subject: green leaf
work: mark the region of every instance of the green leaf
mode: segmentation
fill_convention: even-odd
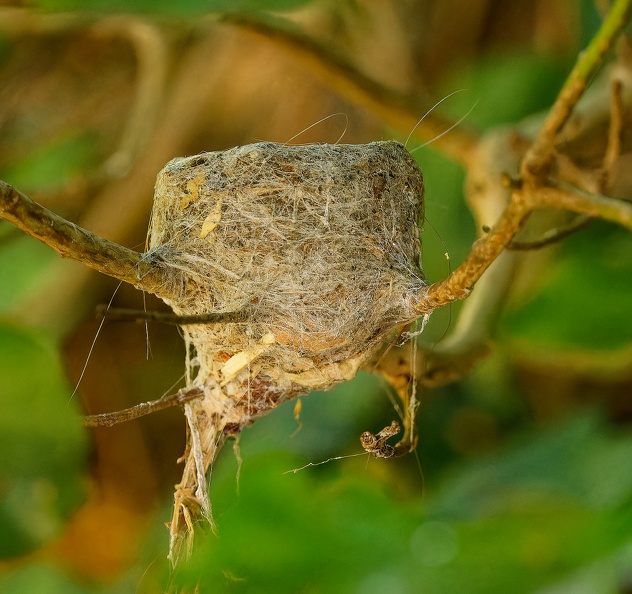
[[[39,546],[57,534],[68,514],[82,498],[81,479],[85,468],[86,454],[86,437],[74,402],[69,402],[69,393],[56,348],[41,336],[5,323],[0,323],[0,376],[2,380],[2,411],[0,415],[0,557],[18,555]]]
[[[404,511],[398,511],[379,490],[338,477],[334,481],[323,479],[322,473],[283,473],[296,465],[296,459],[278,455],[274,461],[252,458],[245,463],[241,474],[240,497],[235,501],[234,486],[230,478],[214,496],[217,510],[221,510],[220,529],[227,538],[209,538],[200,545],[192,563],[182,570],[178,580],[185,583],[202,579],[202,591],[252,591],[253,586],[262,592],[284,591],[293,592],[302,591],[307,583],[313,591],[352,592],[370,563],[377,569],[390,565],[393,555],[405,555],[406,544],[400,535],[407,530]],[[367,543],[357,559],[359,543]],[[386,556],[381,550],[390,551]]]
[[[519,508],[526,500],[546,502],[555,498],[574,500],[586,508],[599,509],[614,508],[626,502],[632,495],[632,474],[618,471],[632,455],[632,434],[608,434],[602,418],[593,412],[578,416],[562,424],[555,424],[546,431],[530,436],[528,441],[500,454],[479,459],[460,469],[454,479],[443,485],[442,494],[433,504],[433,514],[474,518],[492,514],[499,509]]]

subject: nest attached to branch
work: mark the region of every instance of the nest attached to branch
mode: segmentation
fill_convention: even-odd
[[[204,476],[225,434],[238,431],[254,417],[275,407],[280,401],[314,389],[325,390],[353,376],[399,328],[419,317],[413,306],[414,298],[426,283],[420,265],[419,225],[423,215],[423,178],[414,160],[401,144],[393,141],[356,145],[326,145],[288,146],[266,142],[170,161],[157,178],[147,257],[170,277],[167,302],[178,315],[239,312],[235,322],[181,326],[187,345],[187,386],[203,391],[204,397],[185,406],[189,429],[185,474],[177,492],[172,537],[200,511],[210,519],[210,509]]]

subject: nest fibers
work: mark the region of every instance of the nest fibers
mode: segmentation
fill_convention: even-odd
[[[419,223],[423,215],[423,178],[414,160],[400,143],[392,141],[357,145],[327,145],[287,146],[268,142],[171,160],[158,175],[149,241],[149,256],[158,265],[172,270],[169,304],[178,315],[230,312],[244,312],[244,321],[225,324],[204,324],[182,327],[191,351],[189,383],[200,386],[212,378],[222,386],[236,385],[259,377],[278,390],[293,392],[327,388],[354,375],[360,365],[388,338],[395,328],[420,316],[411,303],[426,283],[420,265]]]
[[[213,522],[205,475],[226,435],[240,431],[254,417],[269,411],[286,398],[315,389],[326,389],[353,376],[401,326],[419,317],[412,304],[425,282],[420,265],[419,222],[422,216],[423,184],[421,172],[408,152],[398,142],[377,142],[366,145],[324,145],[292,146],[264,143],[172,160],[158,175],[147,257],[164,271],[170,284],[162,293],[175,313],[182,315],[236,313],[231,322],[183,325],[187,349],[187,389],[199,391],[202,397],[184,405],[189,430],[183,477],[176,490],[170,553],[172,561],[179,559],[184,542],[190,546],[194,519],[200,514]]]

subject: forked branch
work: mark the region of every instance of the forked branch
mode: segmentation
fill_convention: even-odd
[[[517,192],[509,203],[503,214],[495,226],[483,237],[475,242],[465,261],[459,266],[445,279],[423,289],[415,306],[421,315],[429,313],[442,306],[457,300],[465,299],[471,292],[475,284],[486,270],[512,240],[526,220],[532,209],[524,199],[522,194]]]
[[[485,236],[475,242],[465,261],[446,278],[423,289],[414,307],[422,314],[429,313],[438,308],[449,303],[466,298],[482,275],[503,250],[510,246],[513,239],[527,219],[531,212],[539,208],[548,208],[565,210],[603,219],[620,225],[632,231],[632,203],[600,195],[583,192],[576,188],[547,186],[546,187],[515,190],[509,204],[497,223]]]
[[[554,156],[556,140],[591,79],[600,67],[605,57],[628,22],[632,11],[632,0],[615,0],[596,35],[594,36],[586,50],[581,53],[573,69],[567,78],[559,94],[535,140],[527,152],[523,161],[521,171],[522,177],[526,180],[533,176],[541,178],[547,174]]]
[[[596,194],[588,194],[570,186],[564,186],[549,179],[555,159],[555,144],[560,133],[591,79],[603,61],[605,56],[629,20],[632,9],[632,0],[616,0],[587,49],[579,55],[577,62],[562,88],[540,131],[526,153],[521,165],[521,179],[516,181],[508,180],[512,189],[512,196],[507,207],[493,229],[475,243],[466,259],[447,279],[428,286],[421,292],[415,308],[422,314],[428,313],[441,306],[467,297],[484,272],[510,243],[533,210],[540,208],[563,209],[604,219],[632,229],[632,204]]]

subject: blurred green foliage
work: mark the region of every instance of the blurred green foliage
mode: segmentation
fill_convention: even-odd
[[[0,417],[0,558],[23,554],[43,544],[60,532],[69,513],[83,498],[82,481],[85,469],[87,443],[81,420],[74,402],[69,401],[69,391],[55,346],[34,333],[0,322],[0,376],[2,380],[2,413]]]
[[[31,292],[36,290],[37,286],[48,274],[48,268],[50,264],[57,256],[54,252],[39,242],[29,237],[16,234],[16,230],[4,223],[0,228],[0,240],[3,244],[0,249],[0,279],[11,279],[10,282],[0,283],[0,315],[7,313],[19,305],[22,300],[26,300]]]
[[[446,110],[456,119],[471,111],[466,120],[484,129],[494,126],[516,122],[526,116],[544,110],[552,104],[563,81],[572,65],[572,60],[553,59],[527,51],[513,50],[514,51],[492,52],[482,56],[473,64],[468,63],[462,70],[457,68],[449,74],[440,85],[446,95],[455,90],[461,91],[447,101]]]
[[[396,462],[369,460],[364,456],[288,474],[302,460],[281,451],[275,457],[258,454],[258,443],[245,434],[241,448],[245,457],[237,496],[234,464],[224,458],[215,475],[212,489],[220,537],[210,536],[197,548],[192,561],[174,578],[179,585],[192,585],[200,580],[201,592],[372,592],[423,593],[530,592],[569,583],[566,592],[584,592],[582,585],[571,587],[576,576],[598,583],[591,594],[607,593],[630,577],[625,564],[632,560],[632,481],[629,473],[619,471],[632,456],[632,432],[613,434],[596,410],[542,430],[525,432],[502,452],[461,463],[430,484],[424,496],[400,498]],[[386,480],[376,480],[376,473],[386,472]]]
[[[2,171],[2,179],[15,186],[27,191],[34,188],[40,191],[52,191],[65,187],[76,176],[87,171],[94,161],[93,155],[95,151],[95,137],[91,134],[81,134],[74,136],[57,138],[48,145],[40,146],[30,154],[16,162],[13,166]]]
[[[89,590],[78,586],[72,579],[59,569],[46,564],[35,562],[19,570],[0,577],[0,588],[5,592],[10,592],[13,594],[31,594],[35,592],[44,592],[47,594],[88,594]]]
[[[555,262],[544,271],[536,290],[526,302],[508,313],[505,328],[507,332],[537,344],[540,348],[554,350],[581,350],[606,351],[626,347],[632,340],[632,325],[630,307],[632,292],[632,236],[623,230],[601,222],[594,222],[590,229],[565,241]]]

